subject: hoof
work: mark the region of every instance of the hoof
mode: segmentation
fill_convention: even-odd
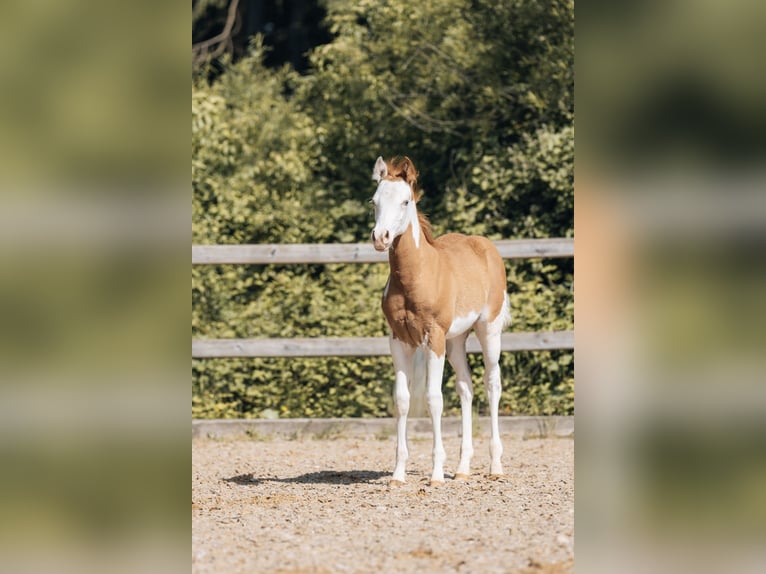
[[[503,479],[505,476],[505,474],[501,473],[494,473],[496,474],[491,474],[489,475],[489,479],[495,481]]]
[[[391,487],[400,487],[405,486],[405,482],[399,480],[393,479],[389,481],[388,486]]]
[[[443,480],[433,480],[433,478],[430,482],[430,486],[432,487],[436,487],[441,486],[445,484],[445,481]]]
[[[470,478],[469,474],[458,473],[454,475],[454,480],[462,481],[466,481]]]

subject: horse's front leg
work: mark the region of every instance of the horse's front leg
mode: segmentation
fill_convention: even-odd
[[[430,341],[426,350],[427,368],[427,402],[432,422],[433,432],[433,468],[431,480],[431,485],[436,485],[444,483],[444,464],[446,455],[442,440],[441,421],[443,410],[442,379],[445,357],[445,342],[443,334],[439,337],[435,337]]]
[[[405,469],[408,456],[407,439],[406,435],[407,429],[407,418],[410,401],[409,382],[412,378],[414,366],[414,355],[415,349],[404,343],[390,336],[390,347],[395,370],[394,400],[397,423],[397,436],[396,463],[392,478],[389,484],[393,486],[405,484]]]

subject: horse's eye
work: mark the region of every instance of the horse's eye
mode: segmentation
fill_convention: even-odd
[[[405,200],[403,203],[403,207],[404,205],[405,207],[409,204],[409,200]]]

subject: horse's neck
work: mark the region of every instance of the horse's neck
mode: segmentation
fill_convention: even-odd
[[[391,275],[397,279],[406,288],[416,288],[419,278],[429,274],[438,257],[438,252],[426,239],[422,230],[417,222],[417,216],[415,216],[415,223],[411,223],[405,232],[395,239],[389,257]],[[413,229],[417,234],[417,241]]]

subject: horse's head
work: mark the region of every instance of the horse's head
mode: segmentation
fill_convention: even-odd
[[[375,211],[375,225],[372,231],[371,239],[376,250],[384,251],[390,248],[395,238],[404,233],[413,220],[417,221],[417,213],[415,205],[418,198],[414,190],[417,179],[417,172],[411,160],[407,157],[395,162],[385,162],[382,157],[378,157],[373,170],[372,179],[379,183],[372,199]]]

